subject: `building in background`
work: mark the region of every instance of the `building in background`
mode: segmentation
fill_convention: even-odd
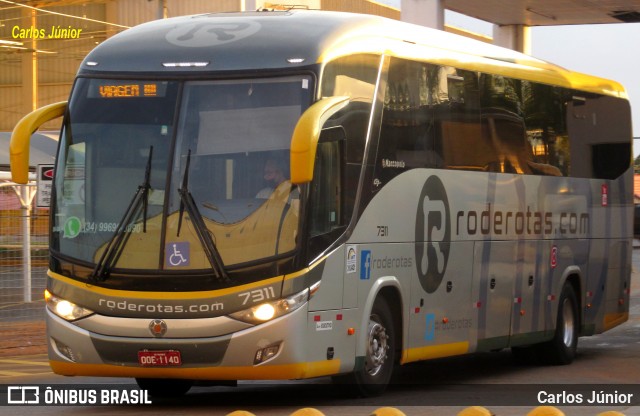
[[[106,39],[130,27],[159,18],[193,14],[293,7],[374,14],[398,20],[402,17],[399,9],[369,0],[299,0],[274,2],[259,0],[103,0],[94,1],[73,0],[0,0],[0,132],[10,132],[21,117],[39,107],[67,99],[77,70],[84,57],[97,45]],[[485,41],[491,41],[487,38],[447,26],[448,31],[473,37]],[[43,130],[58,130],[60,119],[43,125]],[[53,29],[54,37],[50,37]]]

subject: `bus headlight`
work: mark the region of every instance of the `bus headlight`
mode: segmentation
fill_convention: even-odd
[[[304,305],[317,291],[320,281],[313,285],[313,286],[286,298],[270,302],[263,303],[253,307],[230,314],[229,317],[241,321],[253,324],[260,324],[292,312]]]
[[[69,301],[59,298],[51,293],[46,289],[44,296],[47,307],[56,315],[68,321],[73,321],[85,317],[94,313],[93,311],[75,304]]]

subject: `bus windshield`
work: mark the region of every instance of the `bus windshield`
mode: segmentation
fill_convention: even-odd
[[[123,271],[150,270],[183,271],[238,266],[264,261],[292,253],[296,248],[299,229],[300,191],[289,182],[289,156],[291,137],[296,121],[312,101],[311,77],[297,76],[276,78],[223,81],[167,81],[78,79],[62,133],[56,173],[52,252],[98,267]]]

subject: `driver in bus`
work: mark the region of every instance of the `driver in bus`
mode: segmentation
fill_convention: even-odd
[[[255,197],[259,199],[268,199],[270,196],[279,185],[287,179],[285,175],[283,165],[281,161],[272,158],[266,161],[264,169],[264,180],[267,186],[259,191]]]

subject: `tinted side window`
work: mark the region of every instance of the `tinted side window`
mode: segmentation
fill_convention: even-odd
[[[375,165],[375,178],[381,186],[402,172],[414,168],[467,168],[476,163],[469,160],[474,158],[474,152],[469,152],[469,143],[481,140],[480,134],[478,90],[476,73],[453,68],[392,58],[388,72],[383,114]]]
[[[627,170],[630,166],[632,149],[631,140],[631,119],[629,105],[626,100],[581,92],[574,92],[567,101],[567,122],[569,130],[570,146],[572,157],[571,175],[581,177],[592,177],[604,179],[615,179]]]
[[[567,174],[569,163],[566,129],[564,127],[564,107],[563,103],[564,93],[562,89],[496,75],[481,74],[483,132],[495,149],[497,158],[485,170],[498,172],[560,176]]]
[[[479,73],[443,66],[392,58],[388,72],[383,115],[375,162],[374,181],[377,189],[405,170],[413,168],[439,168],[550,176],[566,176],[609,179],[617,178],[629,168],[632,153],[629,103],[623,99],[574,91],[564,88],[492,74]]]
[[[347,57],[343,57],[329,63],[324,69],[321,86],[321,93],[323,97],[340,96],[349,96],[351,100],[348,106],[333,117],[325,127],[331,127],[340,126],[345,129],[347,140],[347,148],[346,155],[348,163],[361,163],[363,159],[367,132],[375,90],[380,61],[380,57],[373,55],[354,55]]]
[[[527,138],[532,148],[534,166],[531,173],[536,174],[560,176],[569,176],[572,159],[569,147],[569,138],[566,125],[566,107],[567,91],[563,88],[523,81],[524,116],[527,130]]]

